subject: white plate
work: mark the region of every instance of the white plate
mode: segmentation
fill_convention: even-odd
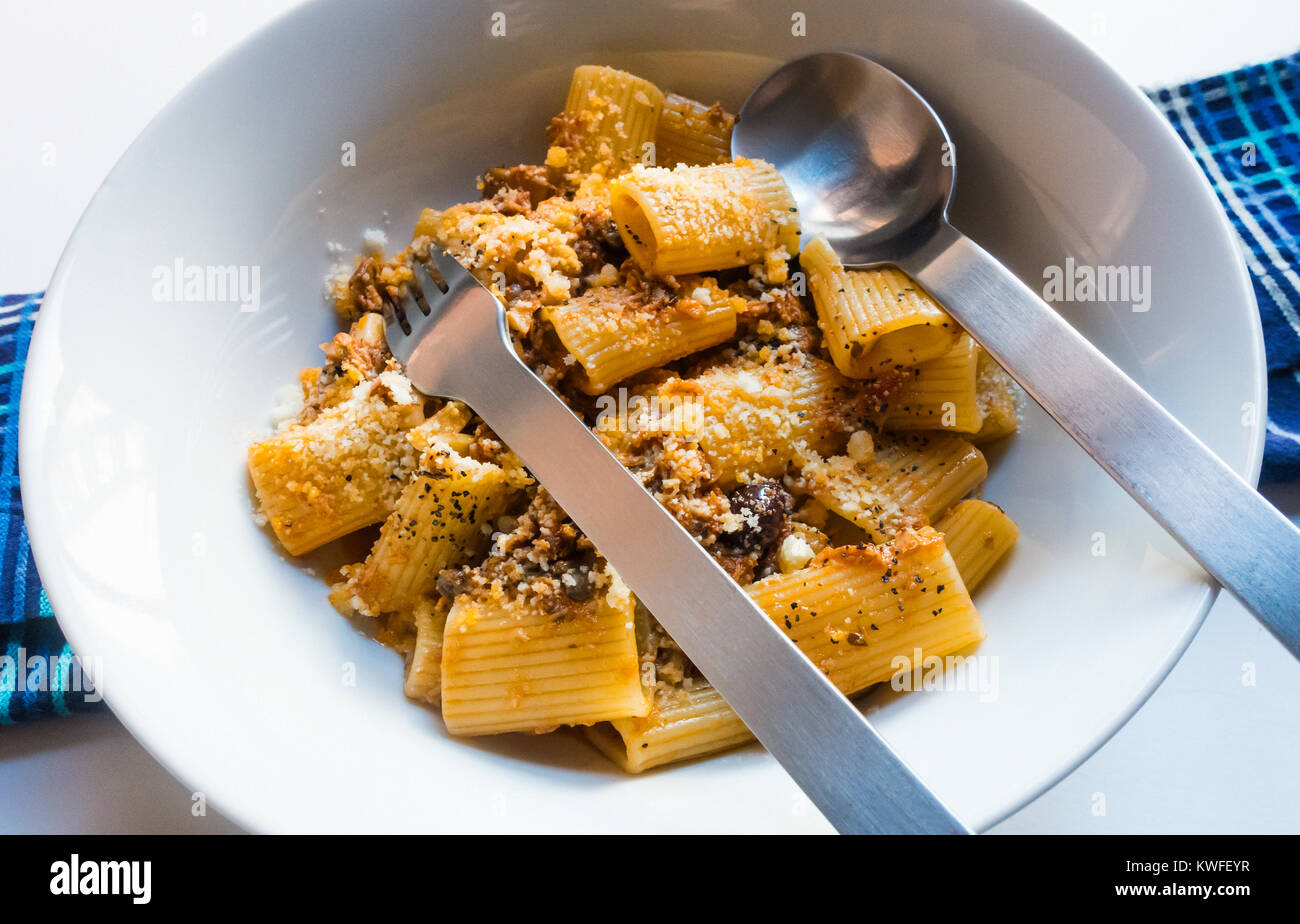
[[[56,612],[77,652],[103,662],[103,687],[116,714],[167,767],[240,823],[257,830],[820,831],[829,827],[767,756],[755,748],[636,778],[623,776],[569,734],[451,741],[437,716],[401,697],[401,661],[334,615],[320,581],[294,567],[252,523],[243,455],[252,430],[265,424],[275,389],[320,356],[315,346],[334,331],[320,296],[328,240],[352,243],[387,215],[394,240],[407,235],[421,206],[472,199],[479,170],[541,157],[546,119],[561,107],[571,67],[586,62],[614,63],[693,96],[738,105],[751,85],[778,62],[822,49],[857,50],[894,68],[933,101],[962,153],[954,220],[1038,288],[1044,266],[1078,262],[1152,266],[1154,299],[1148,313],[1084,303],[1064,307],[1073,322],[1243,475],[1256,478],[1262,451],[1263,349],[1253,298],[1230,228],[1188,153],[1145,98],[1044,17],[1011,2],[805,2],[807,37],[793,36],[789,3],[602,2],[506,4],[505,37],[492,37],[489,5],[324,1],[292,12],[213,67],[170,104],[123,157],[85,214],[52,280],[30,354],[22,411],[23,494],[34,550]],[[979,654],[997,659],[999,695],[992,702],[962,691],[874,697],[878,727],[965,821],[984,829],[1052,784],[1106,740],[1162,679],[1200,624],[1214,591],[1184,555],[1035,407],[1017,438],[994,450],[985,496],[1006,506],[1023,528],[1013,559],[976,595],[990,635]],[[259,265],[261,307],[153,300],[154,267],[185,265]],[[356,144],[356,167],[340,163],[346,143]]]

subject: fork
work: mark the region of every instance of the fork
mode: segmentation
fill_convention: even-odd
[[[460,400],[471,406],[519,457],[608,560],[631,589],[816,806],[840,833],[972,833],[897,755],[856,708],[785,635],[676,520],[606,448],[582,420],[519,359],[506,329],[504,305],[450,255],[430,244],[427,256],[419,252],[408,261],[415,278],[406,295],[386,304],[388,344],[414,386],[426,394]]]

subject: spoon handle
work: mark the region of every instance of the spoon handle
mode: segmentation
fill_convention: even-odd
[[[932,241],[901,264],[958,321],[1023,388],[1221,584],[1228,589],[1300,660],[1300,531],[1152,398],[989,253],[946,223]]]

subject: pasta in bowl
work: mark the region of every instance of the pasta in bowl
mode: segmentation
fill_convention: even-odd
[[[519,353],[841,690],[851,695],[976,644],[986,633],[969,594],[1016,541],[1017,527],[997,505],[967,497],[989,472],[980,446],[1010,435],[1017,427],[1016,396],[1009,379],[922,289],[892,267],[847,271],[822,237],[799,249],[798,208],[778,171],[762,161],[729,158],[731,114],[612,68],[590,65],[575,70],[564,111],[551,121],[545,163],[490,169],[479,180],[480,200],[420,214],[410,246],[387,256],[378,247],[334,276],[330,293],[345,330],[324,346],[326,363],[300,374],[301,410],[249,449],[248,466],[263,519],[289,554],[307,554],[352,533],[379,526],[367,555],[331,573],[329,601],[406,656],[406,696],[439,707],[449,733],[468,736],[583,726],[599,750],[632,773],[749,741],[750,733],[581,532],[471,408],[416,393],[383,343],[383,306],[406,293],[412,260],[433,244],[447,250],[499,296]]]

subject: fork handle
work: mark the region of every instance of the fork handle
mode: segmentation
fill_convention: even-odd
[[[965,235],[945,224],[931,243],[902,265],[1019,382],[1024,389],[1221,584],[1230,590],[1293,655],[1300,660],[1300,531],[1171,415],[1004,266]]]
[[[441,385],[474,408],[515,452],[597,547],[604,552],[623,579],[817,807],[841,833],[971,833],[915,775],[860,713],[614,456],[573,412],[506,347],[476,350],[474,364],[463,363]],[[489,307],[464,316],[484,325],[499,312]],[[480,344],[490,342],[483,330],[470,338]]]

